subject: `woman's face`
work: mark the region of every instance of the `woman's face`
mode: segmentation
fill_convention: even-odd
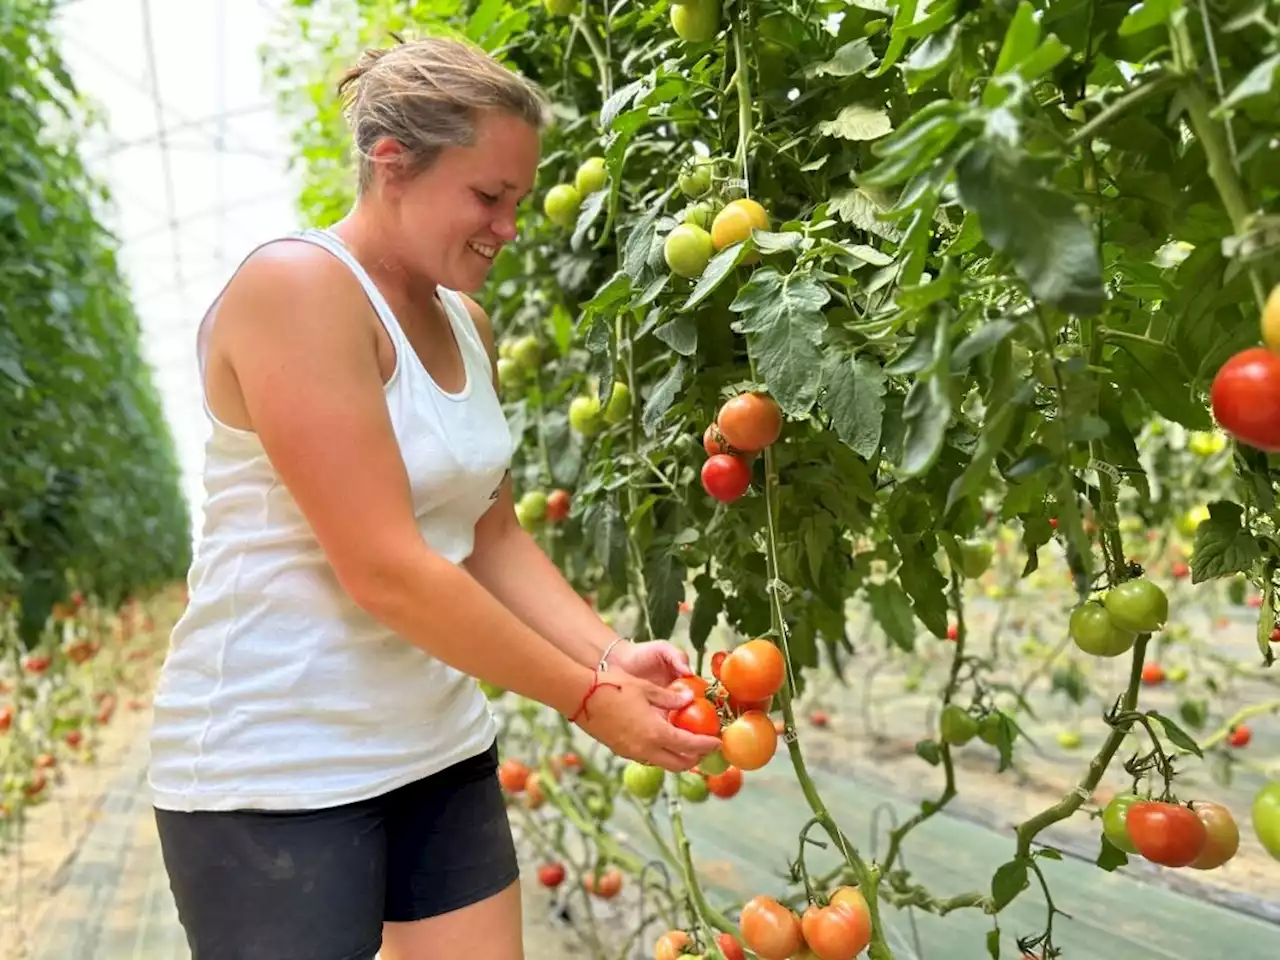
[[[517,205],[532,191],[540,155],[540,139],[537,130],[522,119],[503,112],[488,111],[477,120],[474,145],[447,147],[430,167],[411,179],[397,181],[392,189],[397,257],[408,270],[448,289],[471,292],[481,288],[500,249],[516,238]]]

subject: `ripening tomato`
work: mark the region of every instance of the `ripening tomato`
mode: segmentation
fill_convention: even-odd
[[[704,678],[692,674],[674,679],[669,685],[669,689],[688,689],[693,695],[695,699],[704,698],[710,685]]]
[[[654,960],[678,960],[685,952],[685,948],[693,944],[689,934],[681,930],[671,930],[662,934],[656,942],[654,952]]]
[[[26,656],[23,662],[23,667],[27,672],[37,676],[45,673],[51,664],[51,658],[46,655],[33,655]]]
[[[764,960],[787,960],[800,950],[804,942],[800,917],[771,897],[759,895],[749,900],[742,909],[740,917],[740,927],[745,946]]]
[[[766,394],[757,392],[739,394],[725,402],[717,416],[716,423],[724,440],[739,451],[758,452],[773,444],[779,437],[782,427],[782,413],[776,401]]]
[[[1280,624],[1272,629],[1270,636],[1270,641],[1273,643],[1280,643]]]
[[[821,728],[826,728],[829,724],[829,715],[824,711],[819,709],[811,712],[809,718],[810,723],[816,727]]]
[[[1200,854],[1189,866],[1193,869],[1203,870],[1216,869],[1231,860],[1238,851],[1240,838],[1237,824],[1231,812],[1223,805],[1207,801],[1193,801],[1191,807],[1206,828],[1207,838],[1203,849]]]
[[[1126,830],[1140,854],[1149,861],[1171,867],[1182,867],[1191,864],[1203,852],[1208,836],[1205,825],[1191,809],[1173,803],[1146,801],[1133,804],[1129,809],[1126,821]]]
[[[1248,745],[1251,740],[1251,729],[1249,726],[1242,724],[1231,729],[1228,736],[1228,742],[1232,747],[1241,748]]]
[[[1222,427],[1239,441],[1266,452],[1280,451],[1280,355],[1264,347],[1254,347],[1239,352],[1225,362],[1214,377],[1210,397],[1214,417]]]
[[[724,454],[730,454],[732,450],[715,423],[711,423],[706,429],[703,436],[703,448],[709,457]]]
[[[824,908],[811,903],[802,917],[802,930],[805,941],[820,960],[851,960],[869,944],[871,935],[870,915],[864,903],[860,911],[852,907],[846,902],[834,903]]]
[[[526,808],[530,810],[538,810],[544,803],[546,798],[542,786],[541,774],[535,771],[530,774],[526,782],[524,793],[524,803]]]
[[[1129,809],[1136,803],[1143,802],[1143,798],[1133,793],[1125,793],[1114,796],[1104,809],[1102,815],[1104,836],[1115,847],[1128,854],[1134,854],[1138,852],[1126,829],[1126,822]]]
[[[674,725],[689,732],[700,735],[713,736],[720,734],[720,721],[715,706],[708,700],[702,698],[669,713],[669,721]]]
[[[34,762],[36,767],[40,769],[48,769],[53,768],[56,764],[56,759],[52,754],[46,753],[41,753],[36,757]]]
[[[712,655],[710,666],[713,676],[717,681],[721,679],[721,668],[724,661],[728,655],[728,651],[718,651]]]
[[[740,791],[743,783],[743,775],[741,770],[730,765],[723,773],[707,776],[707,785],[711,793],[719,799],[730,799]]]
[[[561,489],[556,489],[549,494],[546,501],[545,518],[549,523],[557,523],[563,521],[570,513],[571,499],[568,491]]]
[[[540,884],[545,887],[553,889],[559,886],[565,878],[566,870],[563,864],[557,862],[542,865],[538,870],[537,876]]]
[[[768,231],[770,227],[769,217],[764,207],[754,200],[744,198],[731,201],[717,214],[712,223],[711,236],[715,250],[719,251],[733,244],[743,242],[749,238],[754,230]],[[757,257],[754,253],[743,258],[743,263],[753,262]]]
[[[727,703],[730,713],[735,717],[749,711],[758,711],[762,713],[768,713],[772,707],[773,700],[772,696],[756,700],[742,700],[729,694]]]
[[[745,955],[742,946],[732,934],[722,932],[716,936],[716,941],[717,945],[724,956],[725,960],[745,960]]]
[[[721,752],[731,765],[745,771],[752,771],[762,768],[771,760],[777,748],[778,734],[772,721],[763,713],[756,711],[749,711],[726,726],[721,733],[722,743]]]
[[[74,749],[80,745],[83,739],[83,735],[81,731],[77,730],[72,730],[67,733],[65,737],[65,742]]]
[[[0,733],[6,732],[10,729],[14,716],[14,708],[10,705],[6,705],[0,708]]]
[[[509,759],[504,761],[499,765],[498,772],[499,782],[504,790],[510,793],[519,793],[525,788],[530,774],[530,768],[519,760]]]
[[[623,878],[620,870],[615,867],[609,867],[598,877],[594,870],[584,875],[583,885],[587,892],[601,899],[611,899],[619,893],[623,885]]]
[[[568,752],[561,756],[560,761],[563,768],[568,769],[579,769],[583,766],[580,756],[575,752]]]
[[[773,696],[780,690],[784,681],[786,665],[782,651],[770,640],[761,638],[751,640],[735,648],[722,663],[720,679],[725,688],[732,696],[742,700],[758,700]]]
[[[733,502],[743,496],[750,485],[751,473],[749,465],[740,457],[730,454],[717,454],[707,459],[701,470],[701,479],[704,489],[710,496],[723,503]]]
[[[1263,342],[1270,351],[1280,354],[1280,284],[1276,284],[1269,294],[1260,317],[1260,331]]]

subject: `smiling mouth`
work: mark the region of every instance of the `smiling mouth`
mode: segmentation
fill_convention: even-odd
[[[493,260],[497,253],[499,248],[496,246],[486,245],[472,241],[467,244],[471,250],[481,256],[489,260]]]

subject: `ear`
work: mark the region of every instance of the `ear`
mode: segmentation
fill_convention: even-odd
[[[385,185],[394,184],[400,180],[402,173],[406,172],[409,158],[408,152],[399,141],[391,137],[382,137],[377,140],[370,152],[370,158],[377,168]]]

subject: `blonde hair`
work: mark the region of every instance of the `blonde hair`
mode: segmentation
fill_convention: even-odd
[[[482,49],[456,38],[432,37],[397,44],[389,49],[367,49],[339,81],[338,90],[359,158],[359,188],[362,193],[372,181],[374,163],[370,155],[375,144],[384,136],[398,141],[408,153],[407,172],[412,175],[428,168],[446,147],[473,144],[476,122],[484,111],[497,110],[519,117],[540,131],[548,121],[548,104],[540,86],[508,69]]]

